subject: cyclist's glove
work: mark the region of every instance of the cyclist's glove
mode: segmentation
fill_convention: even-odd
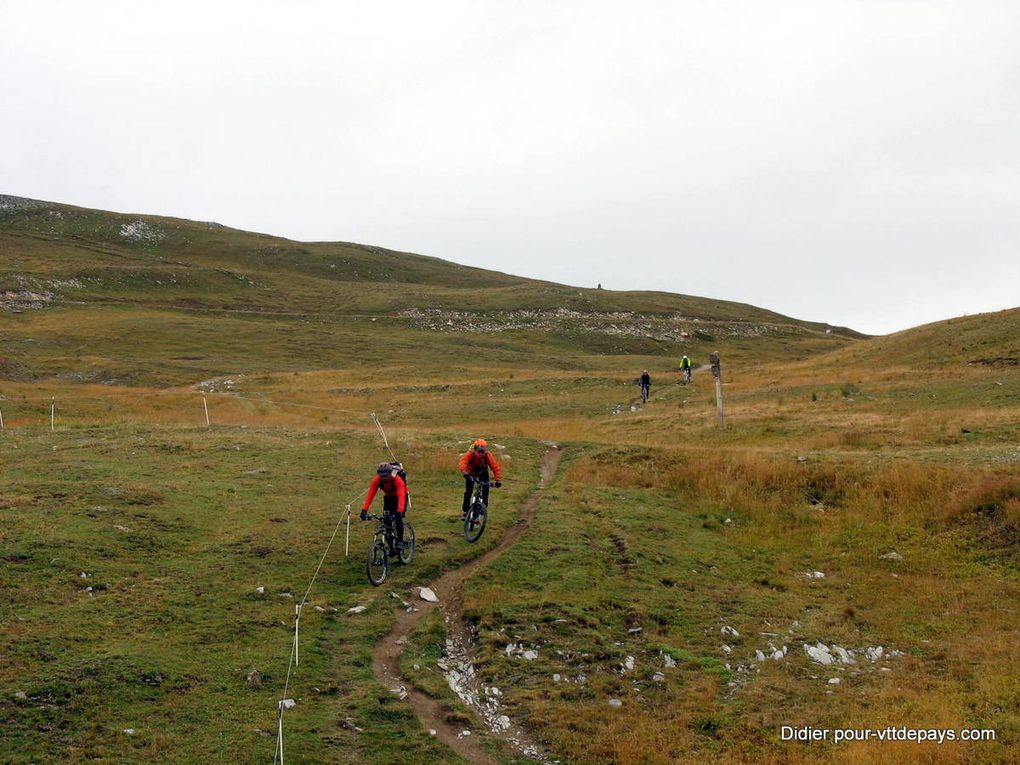
[[[368,517],[367,511],[363,510],[360,513],[360,520],[363,521],[367,520],[367,515]]]
[[[498,481],[498,480],[494,482],[493,485],[496,488],[500,488],[501,486],[501,481]]]

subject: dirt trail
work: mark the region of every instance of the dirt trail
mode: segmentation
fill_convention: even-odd
[[[425,730],[435,729],[438,739],[471,762],[483,765],[498,765],[498,761],[482,747],[478,736],[460,736],[466,726],[462,723],[450,722],[446,719],[448,711],[441,702],[414,688],[402,677],[399,667],[400,654],[409,635],[426,616],[439,606],[446,621],[449,639],[459,646],[470,645],[470,637],[462,616],[464,583],[473,574],[515,543],[528,528],[533,518],[543,490],[555,473],[561,454],[559,446],[551,444],[541,460],[541,475],[537,489],[528,496],[517,521],[507,529],[496,546],[480,556],[443,575],[428,585],[439,596],[439,604],[416,601],[417,611],[402,612],[392,630],[375,647],[371,656],[374,676],[388,689],[405,687],[407,699]],[[519,731],[512,733],[508,730],[504,733],[493,733],[507,744],[514,743],[517,757],[521,754],[522,742]]]

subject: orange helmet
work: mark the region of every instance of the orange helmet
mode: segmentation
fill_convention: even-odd
[[[483,451],[487,448],[488,444],[484,439],[479,438],[474,441],[473,446],[476,450]]]

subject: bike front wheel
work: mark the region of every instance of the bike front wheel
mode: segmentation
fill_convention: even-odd
[[[383,583],[386,577],[388,568],[388,558],[386,546],[383,542],[377,539],[373,542],[368,551],[366,570],[369,581],[374,586],[378,586]]]
[[[473,504],[470,508],[464,522],[464,533],[465,539],[469,542],[474,542],[478,540],[484,531],[487,521],[487,508],[484,502],[479,501]]]
[[[405,565],[412,561],[415,551],[415,535],[413,526],[409,523],[405,522],[404,527],[404,547],[400,550],[399,557],[400,562]]]

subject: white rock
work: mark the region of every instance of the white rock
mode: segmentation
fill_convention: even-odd
[[[735,637],[739,637],[739,633],[733,628],[729,626],[724,626],[720,631],[722,635],[726,636]]]
[[[434,737],[437,736],[437,730],[435,729],[429,729],[428,734],[429,732],[430,737]]]
[[[554,673],[552,676],[553,682],[558,683],[561,681],[561,675],[558,673]]]
[[[635,664],[635,660],[633,656],[627,656],[624,661],[623,665],[626,671],[633,671]]]
[[[618,708],[622,707],[622,701],[618,699],[613,698],[608,701],[608,705],[613,708]]]
[[[818,663],[826,665],[833,663],[834,659],[830,652],[828,647],[824,644],[819,642],[816,646],[812,646],[804,644],[805,651],[812,660]]]
[[[817,579],[825,578],[825,574],[820,571],[813,571],[809,572],[805,572],[805,576],[808,578]]]
[[[846,664],[853,664],[855,661],[847,650],[839,646],[832,646],[832,652],[835,653],[841,663]]]
[[[134,736],[136,732],[136,730],[132,728],[129,728],[122,731],[125,735],[130,736]]]
[[[661,672],[655,672],[652,678],[653,682],[665,682],[665,675]]]
[[[884,650],[882,646],[878,646],[876,647],[869,647],[865,650],[865,654],[868,659],[872,661],[875,661],[883,657]]]
[[[439,600],[435,593],[429,588],[425,587],[421,587],[419,590],[419,595],[421,599],[428,602],[437,603],[439,602]]]
[[[727,654],[732,653],[733,649],[732,647],[724,643],[721,647],[722,652],[727,653]]]
[[[641,632],[642,632],[643,628],[639,627],[635,627],[637,628],[632,628],[628,630],[629,635],[630,634],[637,634]]]
[[[765,657],[764,653],[760,650],[756,650],[754,660],[759,662],[764,661],[766,657]]]
[[[532,661],[538,658],[538,652],[530,649],[523,652],[522,656],[525,660]]]
[[[887,553],[879,556],[880,559],[886,560],[901,561],[905,558],[896,551],[891,551]]]
[[[676,668],[676,662],[670,654],[663,652],[662,651],[662,655],[664,659],[665,666],[668,668]]]
[[[726,518],[724,522],[726,524],[732,524],[732,519],[730,518]]]
[[[265,587],[263,586],[257,586],[255,590],[256,594],[261,595],[265,594]]]
[[[837,685],[841,683],[841,679],[837,677],[836,677],[828,679],[828,684],[833,685]]]
[[[19,692],[15,692],[14,697],[19,700],[26,700],[27,698],[27,694],[23,691],[17,691]]]
[[[359,606],[352,607],[347,610],[347,614],[357,614],[362,612],[366,610],[366,607],[362,605],[357,605]]]
[[[500,715],[495,719],[494,724],[497,729],[501,731],[504,731],[510,728],[511,724],[510,718],[506,715]]]
[[[293,699],[283,699],[280,703],[283,709],[293,709],[296,705],[296,701]]]

